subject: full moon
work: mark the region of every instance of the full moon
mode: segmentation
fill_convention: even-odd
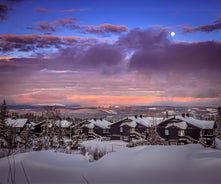
[[[171,32],[170,34],[173,38],[175,36],[175,32]]]

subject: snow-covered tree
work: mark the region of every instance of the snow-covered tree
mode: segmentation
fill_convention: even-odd
[[[0,148],[3,147],[7,146],[6,145],[7,140],[6,139],[6,134],[7,130],[6,121],[7,115],[8,117],[7,105],[5,100],[3,100],[3,103],[1,107],[0,116]]]
[[[33,143],[34,136],[31,130],[31,124],[27,124],[24,128],[20,134],[21,142],[24,149],[25,150],[29,148],[32,148],[30,147],[34,144]]]
[[[148,140],[151,145],[161,144],[161,139],[158,133],[157,132],[157,124],[156,124],[154,119],[153,118],[153,122],[149,128],[149,131]]]
[[[44,108],[44,112],[46,120],[46,123],[43,132],[42,136],[43,142],[43,147],[46,149],[50,148],[54,148],[57,141],[56,134],[56,120],[59,119],[59,113],[57,109],[53,106],[47,106],[45,107]]]
[[[221,140],[221,107],[218,107],[218,114],[216,119],[217,125],[217,134]]]

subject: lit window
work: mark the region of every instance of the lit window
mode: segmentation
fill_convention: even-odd
[[[178,133],[179,136],[185,136],[185,131],[183,130],[179,130]]]

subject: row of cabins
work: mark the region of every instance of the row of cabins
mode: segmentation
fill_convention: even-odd
[[[151,128],[155,127],[156,132],[163,141],[169,144],[174,144],[178,145],[180,144],[197,143],[201,143],[206,146],[215,146],[216,122],[214,121],[198,120],[188,116],[184,114],[182,115],[173,116],[164,120],[161,118],[154,117],[132,116],[124,118],[116,122],[112,123],[104,119],[98,119],[86,120],[76,123],[65,120],[61,120],[53,122],[51,121],[47,122],[45,121],[35,124],[28,121],[28,119],[21,119],[13,120],[7,119],[8,125],[13,125],[16,130],[18,134],[26,127],[31,126],[33,131],[37,136],[41,134],[46,128],[50,128],[53,126],[58,129],[62,129],[65,136],[72,138],[77,138],[81,140],[88,140],[98,138],[105,140],[121,140],[129,142],[134,141],[141,141],[148,140],[151,135]]]

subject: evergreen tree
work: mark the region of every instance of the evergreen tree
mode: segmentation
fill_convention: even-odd
[[[1,107],[0,116],[0,147],[4,146],[2,145],[5,144],[6,140],[6,119],[8,115],[7,106],[6,102],[7,101],[3,100],[3,103]]]
[[[220,139],[221,139],[221,107],[218,107],[218,114],[216,119],[218,120],[216,120],[217,124],[217,133]]]
[[[153,123],[151,125],[149,129],[149,133],[148,140],[152,146],[153,145],[161,144],[161,139],[157,131],[157,124],[153,118]]]

